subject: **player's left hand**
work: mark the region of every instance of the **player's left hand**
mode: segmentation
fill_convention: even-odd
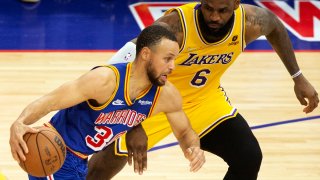
[[[196,172],[202,167],[206,160],[205,161],[204,151],[198,147],[191,147],[187,149],[185,153],[185,157],[190,161],[190,172]]]
[[[300,102],[300,104],[306,106],[303,110],[303,112],[308,113],[312,112],[318,105],[319,103],[319,99],[317,91],[314,88],[309,82],[303,75],[297,76],[299,77],[294,78],[295,85],[294,86],[294,90],[297,98]]]
[[[20,163],[20,160],[24,161],[26,160],[25,153],[26,155],[29,151],[26,143],[23,138],[24,135],[29,132],[31,133],[35,133],[39,132],[39,130],[35,128],[33,128],[21,122],[17,121],[16,121],[11,125],[10,130],[10,138],[9,143],[11,148],[11,152],[14,159],[19,163]]]
[[[126,134],[126,144],[128,152],[128,164],[132,166],[132,158],[133,160],[134,168],[134,172],[139,174],[142,175],[144,170],[145,172],[147,169],[147,150],[148,138],[141,124],[139,124],[139,125],[135,127]]]

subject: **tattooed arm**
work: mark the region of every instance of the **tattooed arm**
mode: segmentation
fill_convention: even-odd
[[[279,56],[284,63],[286,67],[290,74],[294,74],[299,70],[293,50],[293,48],[290,39],[284,26],[276,16],[271,12],[266,9],[261,8],[254,6],[249,5],[245,5],[246,17],[246,42],[249,43],[256,39],[260,36],[265,35],[267,39]]]
[[[277,17],[271,12],[265,9],[250,5],[243,5],[246,13],[246,30],[245,39],[247,44],[255,40],[260,36],[265,35],[268,41],[276,52],[291,75],[296,74],[300,69],[297,63],[296,59],[291,42],[285,27]],[[319,100],[317,92],[304,76],[301,74],[296,77],[292,77],[295,84],[294,89],[297,97],[301,104],[306,106],[303,111],[307,113],[311,112],[318,106]],[[308,102],[305,100],[307,98]]]

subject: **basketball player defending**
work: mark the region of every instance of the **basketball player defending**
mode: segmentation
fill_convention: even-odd
[[[176,69],[168,79],[178,88],[183,98],[183,108],[190,120],[192,126],[201,139],[201,148],[219,156],[227,163],[229,167],[224,179],[249,180],[256,179],[259,171],[262,158],[261,150],[257,141],[246,121],[230,103],[225,91],[220,85],[220,78],[236,59],[240,53],[244,50],[245,46],[264,34],[281,59],[294,81],[294,91],[301,104],[306,106],[303,111],[308,114],[317,107],[319,100],[317,92],[303,75],[297,64],[291,43],[285,28],[275,15],[265,9],[250,5],[240,4],[240,0],[201,0],[201,3],[191,3],[169,10],[154,23],[168,27],[176,34],[180,48],[180,53],[175,61]],[[141,150],[148,144],[148,150],[171,132],[170,127],[163,115],[158,115],[145,121],[142,125],[148,137],[148,143],[136,140],[139,133],[127,134],[127,146],[130,152],[129,157],[135,156],[134,160],[138,160],[137,165],[141,162],[143,166],[134,166],[135,171],[142,172],[146,164],[146,152]],[[111,179],[126,163],[126,157],[115,156],[111,145],[106,150],[93,156],[89,163],[89,172],[88,179],[101,177],[97,179]],[[115,63],[124,58],[120,58],[122,51],[124,56],[129,52],[134,52],[134,43],[128,43],[114,56],[118,59],[111,59],[110,63]],[[125,154],[125,143],[121,140],[122,144],[114,143],[119,147],[114,147],[118,155]],[[108,165],[106,160],[114,159],[112,167]],[[138,137],[145,135],[143,130]],[[145,157],[142,162],[140,157]]]
[[[37,132],[37,130],[29,126],[37,121],[51,111],[60,110],[46,125],[56,130],[63,138],[67,146],[67,156],[62,168],[50,177],[56,179],[85,179],[87,172],[87,159],[89,155],[102,150],[112,142],[148,117],[162,112],[166,115],[174,133],[180,144],[185,156],[190,162],[190,171],[194,172],[200,169],[205,161],[204,153],[200,148],[199,138],[191,127],[187,118],[182,109],[182,98],[178,91],[171,83],[167,81],[167,77],[174,68],[174,61],[179,51],[179,47],[176,37],[172,33],[162,26],[155,25],[149,27],[142,31],[137,40],[137,59],[131,63],[118,64],[113,66],[102,66],[96,67],[76,80],[65,84],[27,106],[19,117],[12,125],[10,131],[10,144],[13,157],[16,161],[24,160],[28,149],[23,139],[23,135],[28,132]],[[49,177],[37,178],[29,175],[29,179],[46,179]]]

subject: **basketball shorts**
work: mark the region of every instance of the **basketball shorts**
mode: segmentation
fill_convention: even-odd
[[[88,170],[88,165],[87,167],[88,160],[86,159],[82,159],[74,154],[68,150],[67,149],[66,157],[65,161],[62,167],[57,172],[52,175],[45,177],[36,177],[29,175],[28,176],[30,180],[55,180],[53,179],[60,180],[85,180]]]
[[[200,138],[204,136],[218,125],[224,121],[231,118],[235,117],[238,113],[236,109],[230,103],[228,98],[222,88],[217,92],[212,94],[208,97],[203,100],[198,102],[194,102],[184,103],[183,106],[184,111],[188,117],[193,128]],[[168,122],[164,113],[160,113],[145,120],[142,125],[148,137],[148,149],[150,149],[160,141],[170,134],[172,131],[169,122]],[[116,141],[115,146],[115,154],[121,156],[127,156],[127,152],[125,138],[125,134]],[[179,121],[179,119],[176,120]]]

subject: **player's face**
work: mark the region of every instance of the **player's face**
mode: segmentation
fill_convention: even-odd
[[[217,32],[223,28],[233,15],[235,9],[237,9],[239,4],[239,0],[202,0],[201,3],[201,11],[204,17],[204,20],[207,25],[213,32]]]
[[[175,66],[174,61],[179,52],[179,46],[177,42],[167,39],[163,38],[159,44],[152,48],[150,58],[150,60],[147,66],[147,73],[150,81],[155,85],[161,86],[164,85],[167,80],[167,76],[171,73]]]

